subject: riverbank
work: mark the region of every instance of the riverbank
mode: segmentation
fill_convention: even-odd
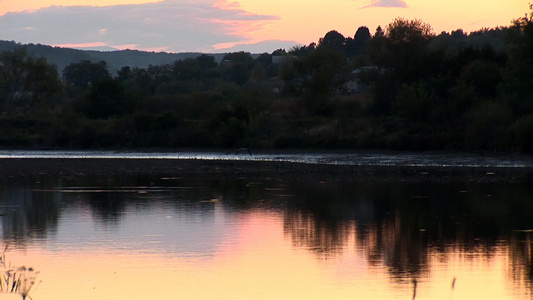
[[[221,179],[238,180],[273,180],[296,181],[424,181],[444,182],[448,181],[481,182],[533,182],[533,167],[468,167],[402,166],[347,165],[317,164],[277,161],[216,160],[192,159],[138,159],[116,158],[0,158],[0,177],[5,177],[76,176],[102,176],[143,175],[168,176],[180,179],[201,180],[217,180]]]

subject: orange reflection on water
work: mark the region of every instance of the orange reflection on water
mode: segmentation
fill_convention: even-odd
[[[367,244],[357,239],[357,226],[349,223],[343,232],[341,249],[330,256],[321,256],[311,249],[302,245],[294,245],[294,239],[287,230],[282,214],[255,210],[236,215],[237,230],[220,243],[213,255],[185,255],[181,253],[141,252],[134,249],[119,252],[102,249],[96,250],[58,251],[42,250],[30,247],[23,251],[11,250],[8,256],[14,264],[31,266],[40,271],[39,277],[42,281],[31,294],[33,300],[83,299],[253,299],[412,299],[415,287],[409,279],[396,281],[391,278],[389,270],[385,263],[369,263],[369,256],[376,239]],[[513,295],[512,281],[506,272],[510,263],[509,248],[503,244],[490,256],[479,253],[468,253],[459,251],[429,252],[427,262],[427,270],[417,280],[416,299],[526,299],[527,295]],[[457,281],[451,286],[454,277]]]

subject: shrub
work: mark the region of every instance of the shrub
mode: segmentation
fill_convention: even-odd
[[[512,116],[511,109],[505,104],[493,101],[491,102],[484,102],[474,107],[467,122],[466,139],[467,146],[472,150],[495,150],[499,142],[498,140],[505,128],[511,120]]]
[[[508,134],[512,144],[512,149],[518,152],[522,153],[526,153],[530,154],[533,153],[533,114],[522,117],[509,126]]]

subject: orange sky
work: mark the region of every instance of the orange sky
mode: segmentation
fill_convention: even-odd
[[[417,18],[431,24],[436,32],[449,31],[461,28],[468,32],[485,27],[508,26],[511,20],[521,16],[527,11],[529,0],[450,0],[444,1],[412,0],[406,1],[409,8],[386,8],[380,7],[361,9],[368,1],[364,0],[360,1],[335,0],[323,1],[306,1],[302,0],[288,1],[276,1],[240,0],[238,1],[243,8],[249,11],[281,16],[281,20],[254,33],[254,37],[261,38],[277,38],[288,39],[300,38],[304,41],[312,41],[320,37],[330,30],[334,29],[346,36],[353,36],[359,26],[368,26],[373,34],[378,25],[384,27],[396,17],[411,19]]]
[[[374,299],[378,300],[411,299],[412,285],[408,283],[394,283],[386,266],[370,266],[366,258],[368,254],[357,248],[354,231],[349,233],[350,239],[342,253],[327,259],[321,259],[306,249],[292,247],[289,239],[284,233],[282,217],[271,213],[257,211],[240,215],[237,234],[232,239],[220,244],[214,256],[183,257],[176,253],[142,252],[135,250],[110,251],[106,249],[77,249],[49,251],[32,248],[16,253],[9,252],[9,257],[15,265],[25,264],[36,268],[41,273],[36,277],[41,281],[30,294],[34,299],[48,300],[77,298],[81,300],[98,299],[102,300],[123,299],[137,300],[146,299],[288,299],[298,300],[323,299]],[[420,278],[416,299],[525,299],[526,295],[511,295],[513,281],[505,273],[508,267],[506,248],[502,247],[493,258],[489,258],[481,253],[468,253],[458,254],[437,252],[430,255],[429,276]],[[457,280],[454,289],[449,288],[454,276]]]
[[[487,27],[508,26],[512,20],[522,16],[528,11],[528,0],[454,0],[442,1],[412,0],[343,0],[313,1],[293,0],[289,1],[275,0],[264,1],[254,0],[227,1],[221,0],[168,0],[162,1],[138,0],[1,0],[0,5],[0,16],[10,13],[32,12],[37,15],[38,10],[52,6],[112,6],[129,4],[158,3],[163,4],[174,3],[174,9],[182,4],[190,6],[199,5],[221,9],[230,15],[237,11],[241,13],[237,19],[218,17],[209,21],[210,16],[204,16],[189,24],[193,31],[200,24],[212,23],[213,29],[217,29],[216,24],[225,24],[226,34],[236,38],[225,39],[222,35],[219,39],[213,39],[211,45],[207,42],[199,43],[193,36],[184,38],[185,42],[169,46],[167,50],[176,51],[180,49],[187,50],[204,47],[206,51],[232,45],[257,43],[267,40],[293,41],[300,44],[315,42],[330,30],[336,30],[346,36],[353,36],[359,26],[368,26],[372,34],[378,25],[384,27],[396,17],[411,19],[417,18],[432,25],[436,33],[455,30],[460,28],[468,32]],[[124,45],[136,45],[135,41],[123,41],[103,40],[78,34],[83,40],[68,39],[49,41],[33,41],[48,44],[103,44],[111,46]],[[6,35],[1,39],[16,39],[15,33]],[[165,50],[165,46],[160,43],[151,48]],[[145,45],[140,42],[140,48],[149,48],[150,41]],[[23,34],[19,34],[22,42],[27,42]],[[182,24],[189,26],[188,20],[181,20]],[[12,22],[0,18],[0,22]],[[22,28],[33,28],[29,25]],[[194,35],[199,37],[202,33]]]

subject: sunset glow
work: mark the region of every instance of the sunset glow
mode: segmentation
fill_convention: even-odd
[[[479,1],[463,1],[455,0],[439,3],[417,0],[334,0],[326,2],[316,1],[270,1],[246,0],[234,1],[206,0],[199,2],[184,0],[166,0],[162,1],[144,0],[48,0],[32,1],[6,0],[0,2],[0,21],[3,25],[2,35],[4,39],[25,43],[40,43],[54,45],[96,44],[121,50],[117,45],[135,45],[138,50],[155,49],[174,52],[193,51],[211,51],[271,41],[268,47],[275,41],[282,46],[289,44],[307,44],[315,42],[330,30],[336,30],[352,38],[358,27],[365,26],[373,33],[378,25],[384,27],[395,18],[420,19],[431,25],[436,33],[460,29],[469,32],[481,29],[509,25],[512,20],[524,15],[528,9],[528,0],[503,1],[497,0]],[[107,23],[106,36],[98,38],[99,23]],[[62,18],[70,25],[66,28],[58,23]],[[91,19],[91,24],[84,22],[84,18]],[[33,31],[23,30],[34,27]],[[114,17],[108,20],[107,15]]]
[[[288,180],[228,181],[190,180],[159,175],[143,177],[68,176],[63,174],[55,180],[47,176],[36,177],[0,191],[0,208],[9,208],[0,218],[1,271],[35,269],[36,284],[29,294],[32,299],[45,300],[67,299],[92,300],[196,299],[201,300],[230,299],[289,299],[293,300],[328,299],[397,300],[412,299],[415,291],[417,300],[454,299],[530,299],[532,288],[530,275],[533,230],[508,230],[487,226],[498,216],[506,224],[506,215],[515,215],[510,206],[529,205],[530,193],[519,199],[505,193],[511,189],[520,195],[529,186],[474,183],[444,184],[439,188],[432,184],[415,183],[343,182],[312,182],[294,183]],[[459,213],[478,208],[473,203],[481,203],[490,210],[463,216]],[[516,220],[518,225],[527,220],[527,215]],[[395,199],[385,199],[385,191]],[[470,231],[473,226],[477,226],[475,234]]]
[[[78,299],[149,299],[154,297],[166,299],[182,298],[187,299],[218,299],[226,297],[233,299],[271,299],[276,295],[281,299],[346,299],[346,295],[361,299],[405,299],[412,294],[412,286],[409,282],[390,285],[389,273],[381,266],[370,266],[366,258],[369,254],[365,248],[371,245],[359,245],[354,239],[357,230],[354,226],[348,233],[350,238],[342,252],[329,259],[322,259],[306,249],[291,247],[289,237],[284,235],[283,220],[279,215],[258,211],[240,215],[237,226],[238,230],[232,239],[223,241],[214,257],[184,257],[182,253],[140,253],[136,251],[107,252],[94,249],[79,249],[76,254],[66,254],[59,250],[53,251],[30,249],[12,257],[15,264],[22,263],[46,271],[39,274],[40,282],[31,296],[41,300],[64,299],[76,294]],[[512,299],[513,295],[505,294],[507,281],[505,271],[508,264],[505,254],[490,258],[477,254],[454,255],[445,253],[432,253],[430,259],[430,276],[439,279],[429,282],[421,278],[417,293],[417,299],[447,299],[452,295],[457,299]],[[458,281],[451,291],[450,284],[454,277]],[[505,253],[508,249],[502,248],[500,253]],[[343,294],[331,293],[342,290]]]
[[[511,20],[522,16],[528,7],[528,1],[520,0],[506,2],[497,0],[481,1],[466,1],[452,0],[442,4],[419,0],[408,1],[408,7],[367,7],[368,1],[350,1],[336,0],[325,2],[289,1],[272,1],[265,3],[255,0],[241,0],[239,2],[243,9],[270,15],[276,15],[280,17],[280,21],[276,22],[265,28],[254,32],[253,36],[255,40],[276,38],[283,39],[297,39],[303,43],[313,42],[330,30],[336,30],[344,35],[353,37],[358,27],[367,26],[373,32],[378,25],[384,27],[397,16],[409,19],[420,19],[432,25],[436,33],[443,31],[450,32],[457,29],[462,29],[468,32],[478,30],[485,27],[490,28],[509,25]]]

